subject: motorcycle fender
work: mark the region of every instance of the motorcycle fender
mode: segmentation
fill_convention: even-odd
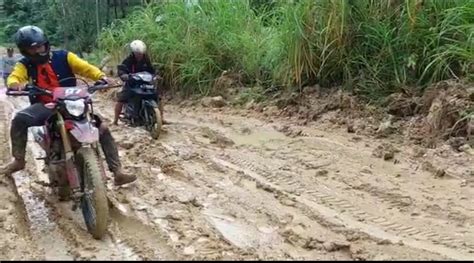
[[[90,122],[73,122],[74,125],[70,132],[77,141],[81,143],[87,144],[91,144],[97,142],[99,139],[99,129],[91,124]]]
[[[143,102],[145,106],[147,106],[154,107],[154,108],[158,107],[158,105],[156,101],[152,100],[146,100]]]

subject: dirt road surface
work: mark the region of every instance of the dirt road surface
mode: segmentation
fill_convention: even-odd
[[[418,148],[400,142],[357,136],[338,129],[328,129],[321,125],[298,126],[285,119],[265,120],[243,111],[167,105],[165,117],[173,123],[166,126],[160,139],[154,142],[144,130],[121,125],[110,128],[118,144],[123,164],[138,176],[138,182],[122,187],[115,187],[111,180],[107,182],[112,209],[108,235],[101,241],[94,240],[87,232],[79,211],[72,212],[70,202],[57,202],[50,189],[37,182],[48,182],[41,161],[34,160],[43,154],[32,140],[28,144],[28,165],[25,171],[14,174],[13,179],[0,177],[0,259],[117,259],[132,260],[155,259],[299,259],[333,260],[444,259],[474,260],[474,189],[472,156],[466,153],[456,153],[449,148],[425,149],[421,155]],[[9,125],[14,112],[28,105],[25,99],[5,97],[3,88],[0,98],[0,127],[1,161],[9,161]],[[97,110],[107,119],[113,119],[113,102],[105,96],[95,96]],[[385,160],[373,154],[390,144],[395,157]],[[426,166],[442,167],[447,174],[440,178]]]

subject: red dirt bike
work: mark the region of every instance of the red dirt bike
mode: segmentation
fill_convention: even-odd
[[[31,101],[32,96],[45,95],[53,98],[53,102],[44,106],[54,110],[54,114],[47,120],[44,126],[33,128],[34,139],[46,153],[46,157],[41,158],[45,163],[45,170],[49,176],[50,184],[53,188],[55,193],[59,194],[60,198],[71,198],[74,204],[73,211],[80,207],[89,233],[96,239],[101,239],[106,232],[109,214],[109,210],[105,184],[105,172],[100,155],[99,138],[99,131],[97,127],[97,120],[93,112],[93,105],[91,97],[94,92],[103,89],[112,87],[98,84],[89,86],[86,82],[86,86],[64,87],[57,88],[52,92],[30,84],[22,91],[8,90],[6,94],[10,96],[29,96]]]

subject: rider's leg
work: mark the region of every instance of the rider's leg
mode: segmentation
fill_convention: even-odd
[[[114,119],[113,124],[117,125],[118,123],[119,118],[120,114],[122,111],[122,110],[124,103],[122,102],[116,102],[114,112]]]
[[[42,103],[37,103],[32,105],[27,108],[20,111],[16,114],[12,121],[10,132],[11,140],[11,149],[14,160],[8,164],[0,168],[0,174],[10,174],[23,169],[25,165],[25,157],[27,140],[27,136],[28,128],[35,126],[40,126],[44,125],[46,120],[53,114],[53,110],[46,108]]]
[[[164,109],[163,102],[161,99],[158,104],[160,112],[162,123],[163,124],[167,124],[170,123],[166,121],[163,116],[164,112]]]
[[[156,100],[158,103],[158,107],[160,111],[161,119],[163,125],[165,124],[169,124],[169,122],[164,119],[164,109],[163,100],[162,100],[158,90],[156,92]]]
[[[128,100],[131,95],[131,93],[129,89],[125,86],[122,90],[118,95],[118,99],[115,105],[114,114],[114,119],[113,124],[117,125],[118,123],[119,118],[120,114],[122,111],[123,107]]]
[[[100,130],[99,137],[100,143],[105,156],[106,161],[108,165],[110,171],[114,174],[115,184],[118,185],[126,184],[134,181],[138,178],[134,175],[130,175],[123,172],[117,148],[116,143],[110,131],[104,122],[102,122],[100,117],[96,115],[96,120],[99,127],[99,132]]]

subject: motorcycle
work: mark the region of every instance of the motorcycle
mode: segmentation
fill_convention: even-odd
[[[121,120],[133,127],[142,126],[148,131],[153,139],[157,139],[160,135],[162,124],[161,113],[159,109],[159,105],[160,101],[157,97],[156,87],[155,87],[154,83],[156,79],[153,75],[147,72],[137,72],[129,75],[128,83],[133,95],[128,103],[124,105],[124,108]]]
[[[32,128],[34,140],[45,152],[47,156],[36,159],[44,160],[45,168],[50,181],[49,186],[53,187],[53,191],[61,198],[73,199],[73,211],[80,207],[89,233],[96,239],[101,239],[106,232],[109,214],[109,208],[105,184],[106,174],[100,157],[99,136],[99,131],[93,110],[92,95],[95,91],[111,87],[99,84],[89,86],[86,82],[86,86],[80,86],[57,88],[52,92],[33,85],[27,85],[23,91],[7,90],[6,94],[10,96],[26,96],[30,98],[41,95],[53,97],[53,102],[44,105],[50,109],[54,109],[54,113],[46,122],[44,126]]]

